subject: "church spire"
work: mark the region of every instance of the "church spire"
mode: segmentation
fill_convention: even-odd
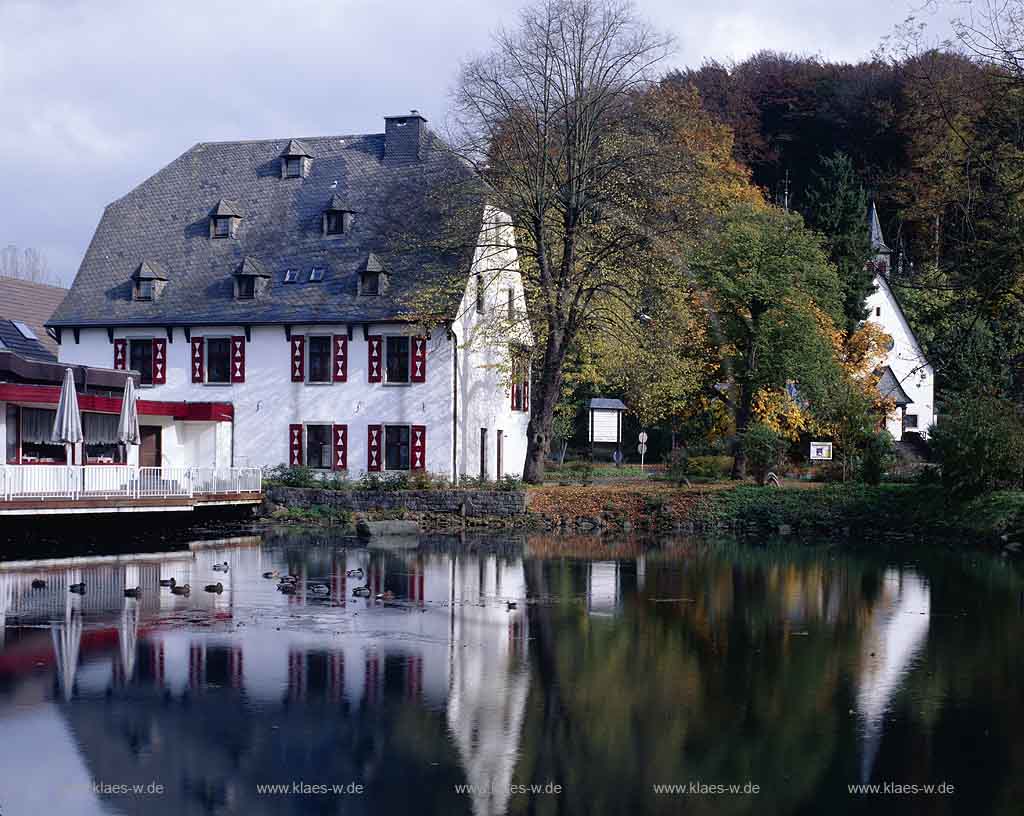
[[[871,247],[877,255],[887,255],[891,254],[890,248],[886,245],[877,212],[873,198],[870,203],[868,216]]]

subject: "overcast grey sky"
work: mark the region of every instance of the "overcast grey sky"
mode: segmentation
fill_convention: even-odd
[[[487,48],[489,35],[499,23],[514,23],[518,4],[488,0],[461,1],[277,0],[0,0],[0,211],[0,247],[12,243],[39,248],[66,283],[70,283],[104,207],[199,141],[302,136],[383,131],[382,116],[417,108],[435,122],[443,121],[449,89],[462,57]],[[849,61],[864,57],[911,12],[916,0],[637,0],[640,13],[678,39],[675,65],[698,65],[706,58],[741,58],[760,49],[784,50]]]

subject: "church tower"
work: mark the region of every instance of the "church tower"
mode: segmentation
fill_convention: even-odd
[[[868,221],[873,258],[870,262],[873,271],[875,291],[866,298],[868,320],[878,325],[893,339],[884,362],[879,388],[883,395],[892,399],[896,406],[893,414],[886,419],[886,427],[897,442],[903,440],[910,434],[926,438],[936,418],[934,404],[934,370],[925,357],[922,349],[889,283],[892,251],[885,242],[874,201],[869,206]]]

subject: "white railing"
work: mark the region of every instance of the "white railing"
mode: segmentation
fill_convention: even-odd
[[[225,493],[258,492],[262,490],[262,472],[260,468],[226,468],[200,467],[192,469],[192,476],[194,493],[198,494],[209,493]]]
[[[262,471],[258,468],[136,467],[108,465],[67,466],[63,465],[0,465],[0,502],[24,499],[165,498],[193,497],[197,494],[236,494],[244,492],[259,492],[262,488]]]

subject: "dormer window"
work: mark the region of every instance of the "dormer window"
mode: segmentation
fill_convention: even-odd
[[[217,239],[236,238],[237,230],[242,218],[242,211],[236,202],[225,199],[221,199],[210,215],[210,237]]]
[[[325,271],[323,267],[313,267],[310,272],[309,278],[309,282],[322,282],[324,278],[324,273]]]
[[[341,196],[335,194],[323,214],[322,223],[322,230],[325,237],[331,237],[343,235],[350,232],[353,226],[355,211]]]
[[[252,300],[258,298],[266,288],[270,276],[261,263],[254,257],[246,256],[234,273],[234,294],[236,300]]]
[[[376,272],[362,272],[361,289],[361,294],[366,295],[380,295],[380,273]]]
[[[298,278],[298,274],[297,270],[290,269],[285,271],[283,281],[285,283],[293,283],[297,282]]]
[[[375,296],[383,294],[387,286],[387,273],[380,261],[375,254],[370,253],[366,263],[359,272],[359,279],[358,294],[362,296]]]
[[[155,261],[143,260],[132,275],[133,290],[132,295],[134,300],[143,302],[152,301],[158,297],[166,282],[167,276],[162,266]]]
[[[309,174],[312,158],[309,148],[304,143],[294,139],[289,142],[281,156],[281,177],[285,179],[294,178],[304,178]]]
[[[344,233],[344,214],[339,212],[328,212],[326,215],[326,235],[339,235]]]

